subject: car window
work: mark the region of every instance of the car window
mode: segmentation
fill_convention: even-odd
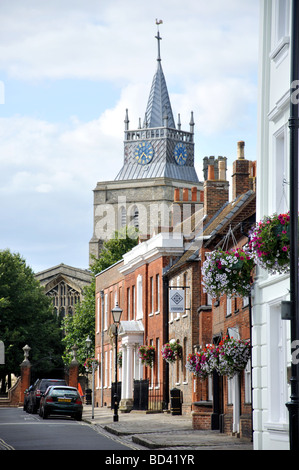
[[[78,392],[76,390],[62,389],[52,389],[51,392],[51,396],[56,397],[61,396],[76,397],[78,396]]]

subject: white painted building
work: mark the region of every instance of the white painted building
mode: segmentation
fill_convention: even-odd
[[[257,162],[257,222],[265,215],[284,212],[290,209],[289,198],[289,133],[288,122],[290,111],[290,67],[291,45],[290,39],[291,27],[291,0],[260,0],[260,46],[259,69],[259,112]],[[290,322],[281,319],[281,300],[289,300],[289,275],[271,275],[258,268],[253,295],[253,310],[252,315],[253,329],[252,333],[253,351],[253,396],[254,450],[289,450],[289,417],[286,404],[290,399],[289,373],[291,356],[290,343]]]

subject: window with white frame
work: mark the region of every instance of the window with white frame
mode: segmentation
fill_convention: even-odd
[[[269,416],[269,422],[280,424],[287,423],[288,421],[288,416],[287,409],[285,405],[288,399],[287,372],[287,360],[288,356],[287,345],[287,326],[285,321],[281,319],[281,309],[280,304],[281,300],[278,301],[270,306],[268,320],[269,329],[268,330],[268,366],[268,378],[269,386],[268,390]]]
[[[245,391],[245,403],[251,403],[251,360],[249,360],[246,366],[244,373]]]
[[[136,320],[144,318],[143,317],[143,306],[142,302],[143,302],[142,280],[142,276],[140,275],[138,275],[136,285],[137,283],[137,294],[136,303],[137,305]]]
[[[185,337],[183,341],[183,348],[182,359],[184,367],[183,368],[183,383],[187,383],[187,370],[185,366],[185,365],[187,361],[187,349],[188,341],[186,337]]]
[[[232,404],[233,402],[233,378],[228,378],[227,381],[227,394],[228,392],[227,398],[227,402],[228,404]]]
[[[160,348],[160,341],[158,337],[156,340],[156,352],[157,350],[156,359],[156,388],[159,388],[160,378],[160,359],[161,355],[159,354]]]
[[[158,273],[156,276],[156,313],[159,313],[160,311],[160,277]]]
[[[150,310],[149,314],[152,315],[153,315],[154,309],[154,282],[153,277],[150,277]]]
[[[105,351],[105,356],[104,354],[105,360],[105,366],[104,383],[104,387],[107,388],[108,386],[108,351]]]
[[[106,293],[104,297],[104,330],[107,330],[108,326],[108,294]]]
[[[288,172],[287,151],[286,146],[287,140],[287,136],[286,134],[287,130],[285,126],[278,131],[274,135],[274,157],[275,155],[274,164],[271,170],[275,173],[271,179],[271,183],[269,187],[272,188],[272,201],[274,202],[274,206],[271,208],[273,213],[284,213],[289,207],[288,196],[289,192],[288,183]]]
[[[97,358],[98,364],[96,371],[97,385],[96,387],[97,389],[102,388],[102,384],[100,382],[100,373],[102,365],[102,363],[100,361],[100,354],[97,354]]]
[[[275,16],[274,14],[275,22],[275,39],[276,43],[277,43],[287,36],[289,35],[289,9],[290,7],[289,0],[275,0]]]
[[[135,320],[136,314],[136,292],[135,285],[133,285],[132,288],[132,320]]]
[[[272,0],[271,2],[273,7],[272,24],[272,49],[270,57],[275,63],[277,67],[284,59],[288,54],[290,39],[289,37],[290,33],[289,29],[290,11],[290,0]]]
[[[97,300],[97,333],[99,333],[100,329],[100,298],[98,295]]]
[[[127,317],[129,322],[131,318],[131,305],[130,292],[130,288],[127,288]]]
[[[226,316],[228,316],[232,314],[232,300],[231,296],[227,296],[226,301]]]
[[[111,388],[112,378],[112,349],[110,349],[109,354],[109,388]]]
[[[150,388],[153,388],[154,380],[154,367],[152,367],[150,371],[150,382],[149,384]],[[150,346],[153,346],[153,340],[150,340]]]

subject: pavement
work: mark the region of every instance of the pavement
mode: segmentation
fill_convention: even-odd
[[[113,410],[106,407],[94,407],[93,410],[91,405],[84,405],[83,420],[93,426],[99,433],[104,434],[128,446],[129,449],[138,450],[230,450],[245,450],[249,451],[253,450],[253,444],[251,440],[221,433],[219,431],[205,430],[196,430],[192,429],[192,419],[191,415],[173,415],[167,412],[157,413],[148,413],[144,411],[132,411],[129,413],[118,413],[119,418],[117,422],[113,421]]]

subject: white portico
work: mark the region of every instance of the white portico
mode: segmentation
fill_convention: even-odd
[[[142,321],[138,320],[139,321],[124,321],[120,322],[119,335],[122,341],[121,345],[122,357],[122,377],[121,400],[119,410],[122,412],[130,412],[133,406],[133,386],[134,380],[138,380],[142,379],[142,371],[143,371],[140,359],[138,353],[139,346],[143,344],[144,329]]]

